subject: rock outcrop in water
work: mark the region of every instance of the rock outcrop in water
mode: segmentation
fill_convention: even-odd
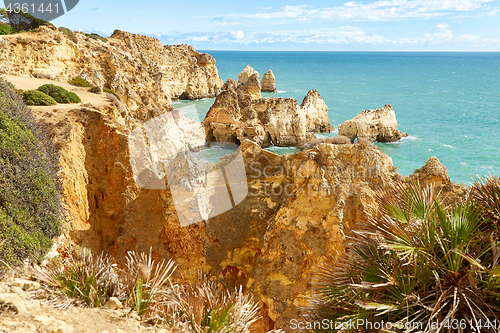
[[[67,81],[76,76],[81,76],[94,85],[113,89],[131,110],[134,117],[145,120],[151,117],[151,110],[170,107],[172,98],[193,99],[214,97],[218,94],[223,83],[219,77],[214,58],[210,55],[197,52],[189,45],[163,46],[158,39],[117,31],[109,38],[107,43],[86,36],[80,33],[75,33],[78,43],[72,42],[54,27],[43,26],[34,32],[3,36],[0,42],[0,73],[35,77],[54,78],[60,81]]]
[[[250,93],[253,99],[261,98],[261,88],[260,77],[259,73],[255,70],[248,64],[243,71],[238,75],[238,83],[242,85],[242,87]]]
[[[394,142],[399,140],[404,137],[408,136],[408,134],[400,132],[398,129],[395,112],[391,105],[387,104],[381,109],[363,111],[352,119],[340,124],[338,129],[339,135],[343,135],[350,138],[353,143],[357,139],[365,139],[374,142]]]
[[[274,74],[270,68],[263,76],[261,82],[261,91],[264,92],[270,92],[275,93],[278,91],[277,90],[275,86],[275,78]]]
[[[315,137],[314,132],[330,132],[334,130],[328,118],[327,106],[315,90],[309,91],[302,104],[298,105],[296,100],[292,98],[268,98],[252,99],[250,93],[236,82],[230,79],[225,84],[221,93],[207,114],[203,122],[207,131],[207,141],[239,143],[246,139],[252,140],[261,146],[266,147],[272,144],[278,146],[296,146],[302,144]]]

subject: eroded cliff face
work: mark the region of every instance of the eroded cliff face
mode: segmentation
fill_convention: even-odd
[[[151,111],[156,108],[169,110],[172,98],[193,99],[214,97],[218,94],[223,83],[218,74],[214,57],[197,52],[189,45],[163,46],[158,39],[117,31],[109,38],[107,43],[87,37],[79,33],[74,33],[79,43],[73,43],[54,27],[42,26],[35,32],[2,37],[0,41],[0,73],[7,74],[49,78],[61,81],[66,81],[76,76],[81,76],[94,85],[115,90],[137,119],[145,120],[151,117]]]
[[[290,319],[299,318],[301,306],[305,306],[311,293],[310,279],[315,265],[321,261],[325,255],[343,250],[344,235],[362,218],[367,208],[374,203],[374,189],[392,182],[396,176],[391,160],[376,147],[359,144],[343,145],[321,144],[312,149],[296,154],[279,156],[261,149],[257,144],[247,140],[243,141],[240,148],[243,157],[249,192],[246,198],[234,208],[207,220],[181,227],[170,189],[158,190],[141,188],[134,182],[128,138],[130,128],[121,125],[111,108],[94,109],[86,107],[67,112],[67,121],[52,121],[48,114],[38,113],[37,118],[47,123],[60,138],[57,142],[61,155],[66,200],[71,216],[69,235],[74,242],[88,247],[97,252],[103,251],[119,258],[128,250],[148,251],[150,246],[158,257],[173,258],[183,270],[201,269],[213,278],[222,280],[230,288],[241,285],[263,303],[264,327],[288,327]]]
[[[239,143],[246,139],[250,139],[256,142],[262,147],[266,147],[272,144],[278,146],[296,146],[302,144],[315,137],[314,132],[330,132],[334,130],[328,118],[327,107],[315,89],[309,91],[302,104],[298,105],[296,100],[292,98],[255,98],[243,87],[233,80],[228,79],[218,97],[206,116],[203,122],[207,132],[207,141]]]
[[[65,228],[72,242],[88,247],[97,253],[103,251],[122,261],[126,251],[148,252],[151,248],[156,257],[174,259],[179,266],[179,271],[189,273],[201,268],[210,278],[221,280],[229,289],[240,285],[262,303],[262,318],[257,333],[277,327],[289,330],[290,319],[298,319],[312,292],[311,280],[315,267],[329,254],[334,254],[344,251],[344,237],[375,203],[375,189],[408,179],[397,174],[390,158],[374,146],[363,143],[337,145],[321,143],[299,153],[280,156],[262,149],[258,140],[250,141],[248,137],[257,138],[258,127],[249,128],[254,118],[274,125],[277,132],[261,129],[269,141],[287,141],[286,133],[295,133],[294,120],[278,117],[285,108],[315,109],[319,112],[306,112],[297,124],[306,135],[297,137],[306,140],[308,131],[329,128],[319,115],[325,106],[316,91],[311,91],[299,107],[294,99],[257,99],[254,103],[248,92],[236,88],[225,90],[215,103],[225,111],[207,115],[222,131],[230,127],[239,143],[243,163],[240,167],[246,178],[246,197],[234,207],[207,219],[181,224],[170,182],[163,180],[164,189],[145,188],[139,184],[133,168],[136,151],[131,147],[130,134],[146,125],[129,110],[132,102],[96,106],[87,104],[76,107],[34,107],[35,117],[53,137],[60,153],[64,200],[69,214]],[[194,124],[171,113],[171,118],[184,130],[177,140],[160,140],[165,152],[176,151],[176,145],[195,146],[203,142],[204,134],[200,124]],[[432,160],[413,177],[433,181],[432,174],[446,181],[446,173],[436,161]],[[191,169],[185,163],[174,164],[179,167],[178,179],[189,185]],[[201,54],[196,64],[214,65],[210,56]],[[123,43],[142,40],[125,34]],[[228,166],[222,160],[212,171]],[[228,191],[226,183],[214,184]],[[142,61],[150,61],[146,53]],[[180,45],[173,48],[190,49]],[[164,115],[161,109],[157,117]],[[173,129],[163,128],[166,133]]]

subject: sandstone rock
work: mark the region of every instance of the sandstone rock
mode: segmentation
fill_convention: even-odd
[[[275,77],[271,69],[269,69],[263,76],[261,82],[261,91],[264,92],[270,92],[275,93],[278,91],[275,87]]]
[[[24,34],[33,41],[25,44],[14,35],[4,36],[0,54],[0,74],[40,76],[66,81],[76,76],[81,76],[94,85],[113,89],[131,110],[134,117],[143,120],[150,118],[149,112],[155,108],[170,108],[172,99],[182,98],[187,99],[212,98],[218,94],[223,83],[218,74],[214,58],[207,54],[198,53],[189,45],[163,46],[157,39],[128,33],[121,31],[114,33],[109,39],[109,43],[103,43],[79,33],[75,34],[78,41],[77,45],[70,41],[58,30],[42,26],[37,31]]]
[[[253,69],[250,65],[247,65],[243,71],[238,75],[238,83],[240,83],[244,89],[246,89],[251,95],[253,99],[261,98],[261,86],[259,73]]]
[[[26,304],[27,302],[17,295],[12,293],[0,293],[0,304],[2,303],[9,304],[14,308],[17,313],[23,315],[27,313],[27,308]]]
[[[18,294],[16,295],[21,295],[23,292],[22,288],[21,288],[17,286],[12,286],[14,287],[11,287],[10,291],[13,293]]]
[[[329,120],[327,111],[328,109],[326,104],[317,91],[318,90],[313,89],[308,92],[300,106],[305,114],[307,123],[307,131],[316,133],[333,132],[334,128],[331,124]]]
[[[394,142],[399,140],[403,137],[409,136],[408,134],[400,132],[397,127],[396,115],[391,105],[387,104],[381,109],[363,111],[352,119],[345,122],[339,125],[339,135],[343,135],[350,138],[353,143],[358,138],[368,140],[372,142],[376,141],[381,142]]]
[[[442,185],[446,185],[451,182],[449,177],[447,173],[447,168],[441,164],[437,157],[431,156],[422,168],[416,169],[412,175],[410,175],[410,179],[414,179],[419,181],[422,186],[428,185],[432,183],[439,186]]]
[[[328,118],[326,105],[315,90],[310,91],[304,99],[303,103],[299,106],[294,98],[265,98],[253,99],[248,92],[234,81],[229,79],[223,87],[223,90],[207,114],[203,122],[207,133],[207,141],[227,142],[238,143],[246,139],[251,139],[263,147],[273,144],[277,146],[294,146],[302,144],[315,137],[314,132],[330,132],[334,129]]]
[[[254,99],[262,98],[261,93],[261,89],[260,78],[258,73],[255,73],[250,76],[247,81],[244,87],[251,95],[253,100]]]
[[[123,308],[123,306],[121,302],[118,298],[114,297],[111,297],[106,303],[104,306],[109,309],[114,310],[118,310]]]
[[[238,83],[244,86],[246,86],[248,81],[251,76],[255,74],[259,75],[259,73],[248,64],[244,69],[243,71],[239,73],[238,78]],[[259,78],[260,80],[260,75]]]
[[[40,288],[40,284],[39,282],[21,279],[16,278],[13,283],[14,288],[15,287],[18,287],[25,291],[36,290]]]

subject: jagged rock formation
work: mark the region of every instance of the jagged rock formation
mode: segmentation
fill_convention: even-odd
[[[328,118],[326,105],[319,95],[316,90],[309,91],[302,104],[298,105],[296,100],[292,98],[267,98],[253,99],[248,92],[233,80],[229,79],[225,84],[222,91],[209,111],[203,122],[207,132],[207,141],[228,142],[239,143],[246,139],[251,139],[261,146],[266,147],[272,143],[277,146],[294,146],[299,145],[315,137],[313,132],[330,132],[334,130]]]
[[[189,45],[164,46],[156,39],[120,31],[113,34],[107,44],[76,32],[77,44],[73,43],[54,27],[42,26],[35,32],[4,36],[0,42],[0,74],[25,75],[55,79],[61,81],[66,81],[76,76],[80,76],[96,86],[110,88],[117,92],[123,102],[131,109],[134,117],[145,120],[151,117],[150,112],[154,109],[170,108],[171,100],[176,98],[191,99],[214,97],[218,94],[223,83],[218,74],[214,58],[210,55],[197,52]]]
[[[448,185],[451,181],[447,173],[447,168],[439,161],[437,157],[431,156],[422,168],[416,169],[412,175],[410,175],[410,179],[417,180],[424,186],[432,183],[436,185]]]
[[[253,69],[250,65],[247,65],[243,71],[238,75],[238,83],[242,85],[242,87],[248,91],[251,95],[253,99],[261,98],[261,89],[260,76],[258,72]]]
[[[391,105],[387,104],[381,109],[363,111],[353,118],[339,125],[339,135],[343,135],[350,138],[353,143],[356,139],[355,138],[368,140],[372,142],[376,141],[381,142],[394,142],[399,140],[403,137],[409,136],[407,135],[409,134],[400,132],[397,127],[396,115]]]
[[[270,92],[275,93],[278,91],[277,90],[275,86],[275,78],[274,74],[270,68],[264,75],[262,78],[261,83],[261,91],[264,92]]]

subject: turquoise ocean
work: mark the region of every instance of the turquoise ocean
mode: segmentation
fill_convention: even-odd
[[[235,79],[248,63],[262,75],[270,68],[275,73],[277,94],[266,93],[262,96],[293,97],[300,103],[310,89],[316,89],[327,104],[330,121],[337,131],[339,124],[353,117],[363,110],[380,108],[390,103],[395,110],[399,129],[411,136],[396,143],[376,143],[390,157],[400,174],[409,175],[416,169],[422,167],[430,156],[436,156],[447,168],[451,179],[456,182],[470,183],[473,177],[491,174],[500,177],[500,53],[374,52],[292,52],[206,51],[214,56],[220,77],[225,81],[229,78]],[[213,98],[197,101],[181,101],[174,103],[174,107],[179,108],[195,120],[202,120],[213,102]],[[198,152],[200,158],[223,155],[229,151],[224,147]],[[272,151],[281,154],[293,152],[293,148],[270,147]],[[336,131],[325,136],[336,136]]]

